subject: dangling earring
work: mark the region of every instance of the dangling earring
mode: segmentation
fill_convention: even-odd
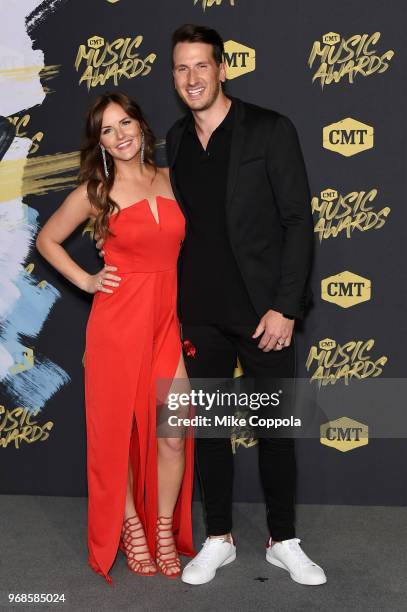
[[[140,159],[140,164],[144,164],[145,145],[145,140],[144,133],[145,132],[141,131],[141,140]]]
[[[107,166],[107,162],[106,157],[105,148],[101,143],[100,145],[102,153],[102,154],[104,169],[105,175],[107,179],[109,175],[109,174]]]

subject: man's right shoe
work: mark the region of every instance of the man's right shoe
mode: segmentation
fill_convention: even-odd
[[[286,570],[290,573],[291,578],[296,582],[305,585],[319,585],[324,584],[328,581],[322,568],[311,560],[305,553],[300,546],[301,539],[297,538],[288,539],[272,544],[271,537],[267,543],[266,554],[266,559],[269,563]]]
[[[232,538],[232,543],[219,538],[208,538],[205,541],[201,550],[184,568],[181,579],[185,583],[193,585],[200,585],[211,581],[215,576],[217,569],[232,562],[236,559],[236,549]]]

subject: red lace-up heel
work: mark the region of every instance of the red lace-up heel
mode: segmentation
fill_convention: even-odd
[[[149,552],[142,524],[138,516],[135,516],[127,518],[123,523],[119,547],[127,558],[127,564],[130,570],[137,574],[145,576],[151,576],[157,574],[157,567]],[[138,540],[144,540],[140,543],[133,543]],[[149,558],[142,558],[146,556],[147,554]],[[142,532],[137,535],[138,532]]]
[[[178,578],[181,574],[181,565],[175,545],[172,530],[172,517],[166,517],[162,516],[157,518],[156,549],[156,561],[157,567],[161,574],[169,578]],[[164,532],[170,532],[170,535],[165,536],[161,534]],[[170,543],[162,543],[163,540],[170,540]],[[168,548],[170,550],[164,550]]]

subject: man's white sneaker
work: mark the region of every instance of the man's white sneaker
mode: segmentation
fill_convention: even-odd
[[[185,567],[182,574],[182,581],[188,584],[195,585],[203,584],[212,580],[215,576],[217,569],[232,562],[236,559],[236,548],[232,539],[232,543],[219,538],[208,538],[205,541],[201,550]]]
[[[270,563],[278,567],[285,569],[289,572],[292,579],[298,583],[306,585],[318,585],[326,583],[327,579],[323,569],[312,561],[305,553],[300,546],[301,539],[294,538],[275,543],[271,547],[271,537],[266,548],[266,560]]]

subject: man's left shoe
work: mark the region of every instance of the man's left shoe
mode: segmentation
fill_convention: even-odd
[[[266,560],[270,563],[286,570],[290,573],[291,578],[296,582],[305,585],[320,585],[326,583],[327,579],[323,569],[312,561],[305,553],[300,546],[300,538],[294,538],[274,543],[272,546],[270,537],[266,550]]]

